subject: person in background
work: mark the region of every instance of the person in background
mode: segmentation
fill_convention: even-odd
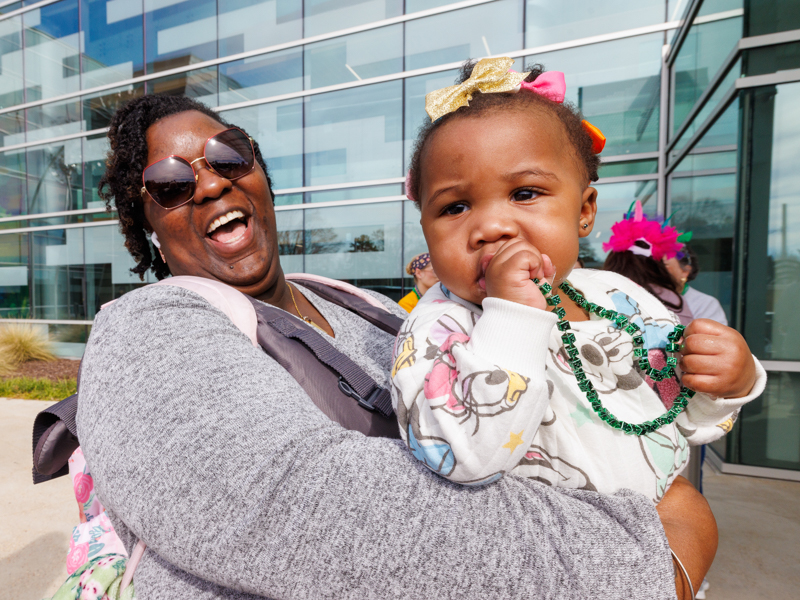
[[[434,285],[440,281],[433,269],[429,252],[425,252],[414,257],[406,266],[406,272],[414,277],[415,284],[413,289],[397,303],[410,314],[420,298]]]
[[[673,279],[685,302],[695,318],[708,318],[727,326],[728,322],[723,308],[717,299],[694,288],[688,284],[697,277],[699,270],[696,254],[690,246],[685,245],[683,251],[675,257],[668,259],[664,259],[664,263],[669,273]]]
[[[683,246],[681,235],[674,228],[650,218],[643,212],[641,203],[637,200],[623,218],[612,226],[612,236],[609,242],[603,244],[603,249],[609,252],[603,266],[603,270],[618,273],[627,277],[661,300],[668,309],[677,315],[682,325],[688,325],[694,318],[687,302],[683,300],[679,289],[663,261],[675,257]]]

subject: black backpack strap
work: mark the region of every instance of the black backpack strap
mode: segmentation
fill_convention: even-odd
[[[399,429],[392,411],[389,391],[382,388],[355,363],[325,340],[325,335],[318,332],[305,322],[292,319],[282,310],[252,299],[258,322],[257,333],[258,343],[266,353],[282,366],[303,389],[319,409],[329,418],[349,430],[358,431],[367,436],[399,438]]]
[[[336,349],[319,333],[306,326],[305,328],[296,326],[285,317],[279,316],[267,321],[268,325],[285,337],[295,339],[301,342],[315,355],[318,360],[332,369],[340,376],[338,386],[340,391],[356,400],[362,407],[370,411],[376,410],[385,417],[390,417],[393,413],[390,391],[381,387],[350,358]]]
[[[324,284],[320,282],[293,276],[289,281],[302,285],[324,299],[332,303],[351,311],[382,330],[396,336],[402,326],[404,320],[383,307],[379,308],[356,296],[347,292]]]
[[[33,480],[34,484],[46,481],[68,474],[68,459],[79,446],[77,435],[76,420],[78,397],[77,393],[41,411],[35,418],[33,428]]]

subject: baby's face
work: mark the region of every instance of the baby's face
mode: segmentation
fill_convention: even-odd
[[[578,257],[579,239],[591,233],[596,209],[596,190],[586,185],[586,177],[575,157],[565,132],[555,116],[531,111],[515,111],[484,114],[476,118],[461,118],[445,124],[430,139],[422,157],[423,166],[420,179],[421,224],[437,275],[445,286],[459,296],[479,305],[487,295],[480,283],[488,260],[508,241],[520,237],[549,256],[556,268],[556,283],[564,281]]]

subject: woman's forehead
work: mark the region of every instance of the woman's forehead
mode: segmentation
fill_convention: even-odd
[[[149,156],[151,157],[156,154],[166,156],[173,154],[194,153],[202,154],[203,146],[208,138],[226,129],[225,126],[208,116],[197,111],[186,111],[165,117],[155,122],[148,128],[146,136]]]

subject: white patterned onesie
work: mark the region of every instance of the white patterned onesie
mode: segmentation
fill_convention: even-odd
[[[749,396],[735,399],[714,398],[698,392],[674,422],[640,438],[612,428],[596,415],[570,368],[553,313],[496,298],[487,298],[479,308],[437,285],[426,293],[409,316],[395,343],[392,393],[402,436],[415,457],[441,476],[463,484],[487,484],[507,473],[538,480],[554,486],[610,493],[622,488],[633,489],[658,502],[688,461],[689,446],[713,442],[730,430],[742,405],[758,396],[764,389],[767,374],[756,360],[757,380]],[[571,322],[584,370],[596,389],[604,406],[619,419],[636,424],[656,418],[669,408],[681,389],[678,376],[655,383],[634,364],[632,336],[593,314],[589,321]],[[667,337],[679,320],[656,298],[625,277],[610,272],[580,269],[573,271],[568,281],[589,301],[627,316],[641,328],[652,367],[665,367]]]

